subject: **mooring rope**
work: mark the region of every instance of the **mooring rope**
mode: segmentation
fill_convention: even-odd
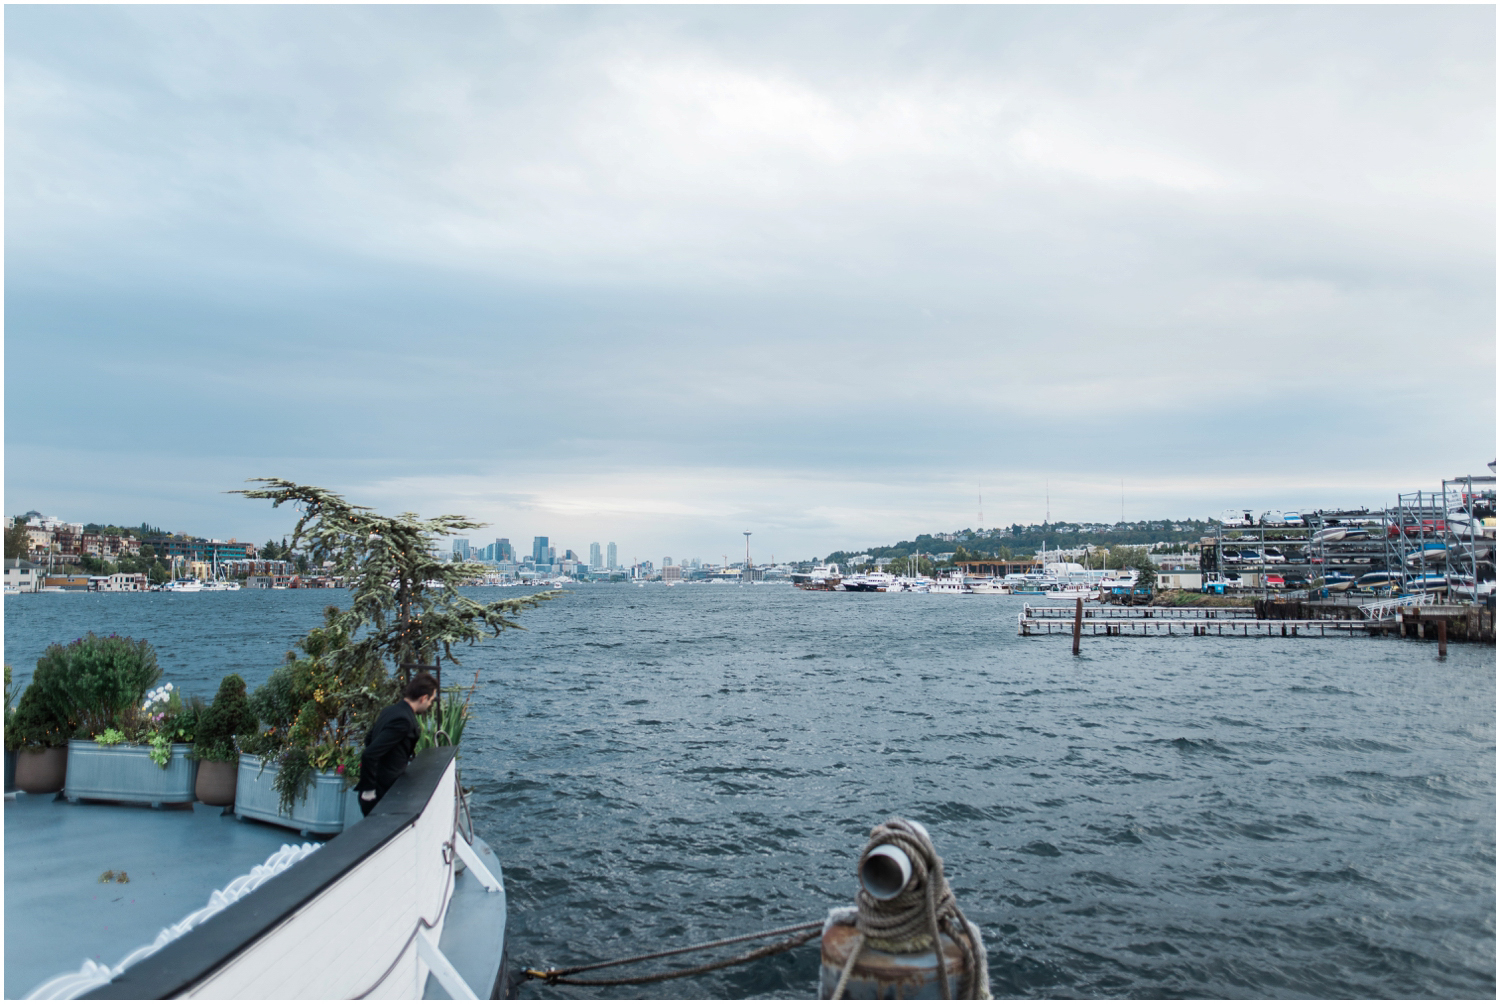
[[[891,899],[879,900],[861,886],[856,899],[858,909],[853,922],[861,936],[851,944],[851,954],[833,999],[840,999],[858,952],[867,946],[900,954],[931,948],[935,952],[942,999],[952,999],[940,933],[946,933],[962,952],[965,963],[965,999],[990,999],[987,960],[979,930],[961,912],[943,873],[943,863],[925,830],[903,819],[894,819],[873,828],[860,860],[881,845],[892,844],[905,852],[911,862],[912,876],[903,889]]]
[[[549,984],[563,984],[585,986],[610,986],[656,982],[695,975],[758,959],[797,947],[819,936],[824,925],[823,920],[727,938],[648,954],[567,968],[522,969],[522,979],[540,979]],[[793,938],[728,959],[709,963],[687,969],[665,971],[644,976],[597,980],[583,980],[567,978],[573,974],[688,953],[782,934],[794,934]]]

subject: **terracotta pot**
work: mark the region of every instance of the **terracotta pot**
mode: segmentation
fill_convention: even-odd
[[[29,794],[47,794],[62,790],[66,778],[67,758],[67,746],[46,748],[23,748],[18,751],[16,771],[16,785],[20,790]]]
[[[198,801],[211,806],[231,806],[235,800],[237,786],[238,764],[234,762],[221,762],[205,760],[199,763],[195,788],[195,794]]]

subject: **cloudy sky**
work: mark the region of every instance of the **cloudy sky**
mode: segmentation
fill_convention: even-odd
[[[469,513],[524,547],[538,533],[567,548],[617,540],[623,559],[733,555],[752,529],[757,559],[805,556],[978,524],[979,491],[989,524],[1054,520],[1210,516],[1229,506],[1375,505],[1483,466],[1495,455],[1495,14],[1492,7],[864,8],[9,7],[6,11],[6,509],[261,540],[290,528],[288,515],[223,492],[264,473],[321,484],[383,509]]]

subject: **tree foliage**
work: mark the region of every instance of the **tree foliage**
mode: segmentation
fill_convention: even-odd
[[[387,661],[393,671],[407,663],[424,664],[439,654],[455,662],[452,645],[474,643],[520,625],[511,618],[556,594],[547,592],[483,604],[459,593],[461,583],[484,575],[486,567],[478,562],[451,562],[433,552],[436,541],[486,525],[459,515],[444,515],[425,520],[410,512],[393,517],[382,516],[365,506],[353,505],[334,492],[277,478],[256,478],[267,487],[238,491],[248,497],[270,500],[275,508],[290,503],[302,511],[292,535],[292,548],[305,540],[314,562],[334,561],[333,575],[345,577],[350,593],[350,606],[330,618],[324,628],[339,631],[348,640],[329,657],[365,665]]]
[[[486,571],[479,563],[449,561],[435,553],[438,540],[484,525],[454,514],[422,519],[412,512],[388,518],[324,489],[272,477],[252,480],[265,486],[237,493],[299,508],[300,516],[287,547],[320,564],[331,561],[333,574],[344,578],[350,594],[347,608],[327,607],[323,622],[296,644],[303,654],[288,653],[288,659],[255,694],[251,704],[263,728],[247,750],[275,757],[280,769],[275,784],[286,810],[303,794],[314,770],[336,769],[351,783],[356,780],[362,736],[381,707],[397,698],[404,666],[427,665],[440,656],[458,664],[452,649],[520,626],[513,617],[555,595],[552,591],[483,604],[459,592],[460,584]]]
[[[5,530],[4,543],[4,558],[9,559],[24,559],[28,557],[30,552],[30,538],[24,521],[18,516],[12,526]]]

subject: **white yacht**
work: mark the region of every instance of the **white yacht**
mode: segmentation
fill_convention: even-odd
[[[960,577],[951,577],[934,580],[927,591],[933,594],[954,595],[972,595],[973,591],[967,583]]]
[[[1090,600],[1097,600],[1099,596],[1099,588],[1082,582],[1068,582],[1059,584],[1055,589],[1048,591],[1044,594],[1046,599],[1071,602],[1077,599]]]
[[[179,579],[166,583],[163,587],[163,591],[178,592],[200,592],[203,588],[203,584],[195,578],[189,578],[185,579]]]

